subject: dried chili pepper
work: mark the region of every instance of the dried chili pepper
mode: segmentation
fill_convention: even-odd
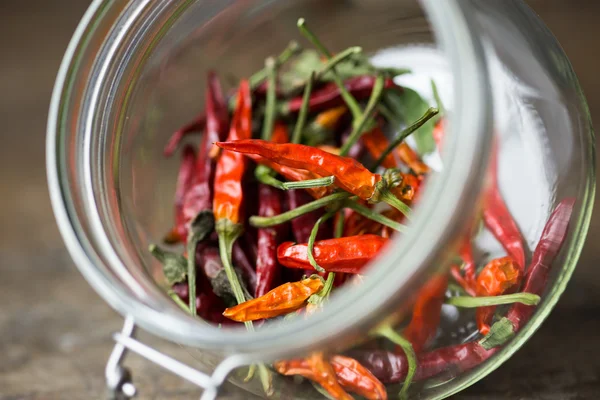
[[[533,255],[531,264],[529,266],[525,275],[525,281],[522,291],[539,295],[541,295],[546,286],[550,270],[553,262],[557,256],[566,238],[573,208],[575,203],[575,198],[569,198],[560,202],[549,218],[542,233]],[[529,319],[535,310],[535,307],[517,303],[512,306],[506,317],[513,323],[514,331],[518,331]]]
[[[200,133],[205,129],[206,125],[206,113],[202,112],[201,114],[197,116],[194,120],[176,131],[172,134],[164,148],[163,153],[164,157],[170,157],[176,150],[184,138],[188,135],[194,133]]]
[[[387,400],[387,393],[384,385],[366,368],[356,360],[349,357],[337,355],[330,358],[330,362],[336,374],[338,382],[342,385],[343,388],[351,392],[356,393],[368,400]]]
[[[258,229],[258,254],[256,264],[256,271],[257,281],[255,293],[255,297],[262,296],[271,290],[277,271],[277,244],[280,239],[281,227],[271,227]],[[259,188],[259,216],[272,216],[281,213],[281,201],[280,192],[273,187],[261,184]]]
[[[334,272],[357,273],[378,254],[380,250],[389,240],[375,235],[361,235],[359,236],[347,237],[317,241],[314,246],[314,256],[317,263],[327,272]],[[286,267],[291,268],[311,269],[311,265],[308,258],[308,244],[295,244],[292,242],[284,242],[278,248],[277,253],[279,262]]]
[[[241,272],[244,277],[250,292],[254,292],[257,284],[257,274],[254,265],[254,261],[251,261],[249,257],[250,257],[242,247],[238,240],[233,244],[232,251],[232,257],[233,265],[237,267]]]
[[[448,284],[448,279],[447,275],[438,274],[431,278],[420,290],[414,306],[411,321],[403,333],[404,337],[411,342],[413,348],[416,353],[420,353],[424,346],[434,338],[437,331],[441,316],[441,309],[445,299],[445,294]]]
[[[323,288],[323,281],[319,278],[308,278],[298,282],[289,282],[277,287],[260,297],[240,303],[237,306],[226,309],[223,315],[235,321],[243,322],[275,317],[283,314],[287,314],[303,307],[310,296],[314,294]]]
[[[455,376],[463,372],[470,370],[490,358],[498,349],[485,350],[478,342],[468,342],[468,343],[446,347],[419,354],[417,358],[417,369],[413,379],[419,381],[433,377],[443,372],[449,373]],[[353,354],[357,360],[376,376],[379,380],[385,383],[397,383],[405,380],[408,370],[408,363],[405,354],[385,351],[372,351],[370,352],[357,352]]]
[[[344,105],[344,100],[337,83],[328,83],[318,89],[313,91],[310,97],[308,108],[310,112],[316,112]],[[368,99],[370,96],[376,81],[376,76],[364,75],[350,78],[343,82],[347,91],[357,100],[361,100]],[[283,103],[279,112],[283,115],[297,112],[301,109],[302,103],[302,96],[298,96],[293,98],[286,103]],[[388,78],[384,80],[384,89],[393,88],[402,92],[402,88],[394,83],[392,79]]]
[[[483,220],[486,226],[502,245],[507,252],[517,264],[522,272],[525,265],[525,254],[522,236],[500,193],[498,185],[498,147],[494,146],[492,153],[491,167],[489,182],[483,196]]]
[[[177,179],[174,205],[175,203],[175,226],[164,240],[168,243],[175,243],[184,241],[187,234],[186,220],[183,212],[185,197],[190,190],[195,180],[195,173],[196,155],[193,147],[189,145],[184,148],[182,153],[182,157]]]
[[[246,299],[231,263],[232,246],[236,239],[241,235],[243,227],[240,223],[241,206],[243,200],[242,181],[246,168],[246,158],[234,152],[223,152],[218,159],[214,181],[214,194],[213,209],[219,241],[220,253],[224,267],[238,303],[243,303]],[[230,140],[246,139],[252,136],[252,121],[251,117],[252,109],[249,83],[244,79],[240,84],[238,92],[237,104],[228,138]]]
[[[494,259],[483,268],[477,277],[476,286],[476,296],[480,297],[491,296],[498,296],[503,294],[512,288],[520,282],[522,276],[519,268],[511,257],[502,257],[504,258]],[[476,319],[478,328],[482,335],[488,334],[490,329],[489,324],[493,317],[496,307],[481,307],[476,310]]]

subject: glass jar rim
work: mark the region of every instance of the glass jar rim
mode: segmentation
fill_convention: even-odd
[[[68,249],[83,275],[101,296],[120,313],[133,316],[137,324],[152,333],[183,344],[204,348],[214,348],[243,353],[252,358],[269,359],[308,352],[312,349],[335,344],[358,333],[365,333],[389,314],[391,307],[408,296],[407,287],[421,283],[442,256],[441,251],[460,232],[469,216],[460,209],[472,209],[476,202],[484,173],[491,141],[491,103],[490,88],[482,45],[469,27],[475,20],[466,2],[425,0],[421,2],[431,21],[434,33],[446,52],[454,79],[455,111],[450,119],[450,129],[462,135],[449,135],[445,148],[447,168],[431,181],[413,223],[414,229],[399,241],[393,252],[388,248],[373,268],[370,279],[342,296],[335,297],[323,311],[304,321],[297,321],[262,332],[253,333],[204,327],[197,321],[181,313],[163,313],[144,303],[118,285],[115,277],[101,272],[94,263],[99,262],[82,243],[85,239],[71,210],[69,194],[61,182],[67,180],[57,146],[61,136],[62,105],[70,95],[68,82],[87,35],[92,34],[95,21],[103,8],[116,6],[117,1],[95,0],[82,19],[69,45],[59,71],[52,98],[48,123],[47,150],[48,179],[52,203],[59,227]],[[151,5],[149,0],[121,1],[129,11],[126,20],[118,19],[114,21],[125,32],[141,13],[135,12]],[[121,261],[106,237],[103,250],[117,270]],[[85,114],[89,118],[96,111],[93,103],[87,102]],[[102,224],[95,224],[96,233],[102,238]],[[430,246],[414,246],[417,238]],[[97,85],[103,80],[97,75],[92,82]],[[444,207],[438,207],[443,193]],[[401,258],[403,269],[396,268]],[[307,334],[318,329],[320,334]],[[102,64],[112,61],[104,58]],[[328,326],[336,329],[322,329]]]

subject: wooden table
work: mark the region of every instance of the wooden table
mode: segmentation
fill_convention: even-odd
[[[120,328],[122,321],[91,289],[75,268],[58,233],[48,199],[44,166],[44,140],[47,108],[56,71],[67,43],[88,2],[79,0],[1,0],[0,5],[0,44],[2,48],[0,66],[0,119],[2,126],[0,155],[0,295],[0,400],[18,399],[71,400],[101,398],[104,388],[103,369],[112,344],[110,334]],[[600,250],[593,242],[600,234],[600,218],[595,218],[581,262],[564,298],[534,338],[500,369],[455,398],[460,399],[595,399],[600,397],[600,342],[596,336],[600,330],[600,270],[598,266]],[[596,27],[600,11],[600,2],[593,0],[537,0],[532,3],[561,41],[572,61],[587,95],[592,113],[600,120],[600,73],[597,39],[600,29]],[[199,390],[133,355],[127,362],[135,372],[135,383],[143,390],[140,399],[197,399]],[[169,351],[184,361],[194,363],[191,357],[184,349],[169,347]],[[167,345],[142,333],[143,339],[161,348]]]

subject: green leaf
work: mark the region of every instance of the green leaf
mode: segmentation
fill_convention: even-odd
[[[402,92],[395,90],[386,90],[383,96],[383,100],[387,107],[396,117],[407,125],[413,123],[424,115],[429,110],[430,106],[416,91],[405,87]],[[433,137],[433,130],[435,126],[435,121],[429,121],[415,132],[412,134],[416,142],[418,151],[421,155],[433,152],[436,148],[436,144]]]
[[[492,325],[488,334],[484,338],[479,341],[479,343],[484,349],[489,350],[496,347],[503,345],[515,335],[514,327],[512,323],[508,318],[504,317],[502,319]]]

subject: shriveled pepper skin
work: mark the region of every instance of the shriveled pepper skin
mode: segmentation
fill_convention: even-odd
[[[345,392],[337,377],[334,368],[325,358],[323,352],[315,352],[305,359],[300,359],[285,361],[279,361],[273,364],[274,368],[281,374],[289,376],[295,375],[299,375],[314,381],[320,385],[336,400],[353,400],[352,396]]]
[[[520,269],[511,257],[505,257],[493,260],[482,269],[477,278],[476,285],[476,295],[480,297],[501,295],[518,285],[522,277]],[[476,319],[479,331],[484,335],[489,334],[490,327],[489,325],[492,319],[496,307],[491,306],[487,307],[481,307],[476,310]]]
[[[258,230],[258,253],[256,263],[256,269],[257,281],[255,293],[255,297],[262,296],[272,289],[273,282],[276,276],[278,267],[277,258],[277,244],[281,239],[280,237],[281,227],[277,226],[276,227],[262,228]],[[268,185],[261,184],[259,187],[259,215],[266,217],[274,216],[281,213],[281,204],[282,200],[280,191]]]
[[[235,152],[259,155],[276,163],[294,168],[304,169],[321,176],[335,176],[335,185],[365,200],[369,200],[375,192],[377,183],[381,180],[381,176],[371,172],[361,164],[352,158],[338,156],[316,148],[299,144],[277,144],[265,141],[252,139],[217,143],[218,147]]]
[[[242,303],[236,306],[226,309],[223,315],[235,321],[243,322],[275,317],[283,314],[287,314],[303,307],[310,296],[322,289],[324,285],[322,280],[317,278],[308,278],[298,282],[289,282],[275,288],[262,296]]]
[[[213,208],[216,221],[227,219],[237,225],[240,221],[240,214],[243,197],[242,185],[242,181],[246,168],[246,158],[241,154],[234,152],[222,152],[218,160],[215,174],[214,195]],[[250,138],[252,135],[251,101],[249,84],[247,80],[241,81],[238,93],[238,102],[229,133],[228,140],[237,140]]]
[[[378,254],[380,250],[389,240],[376,235],[361,235],[357,236],[347,237],[317,241],[314,246],[314,256],[317,263],[328,272],[359,273],[363,267],[367,264]],[[311,269],[311,265],[308,258],[308,244],[295,244],[292,242],[284,242],[278,248],[278,259],[281,264],[289,268]]]
[[[336,374],[338,382],[348,391],[355,393],[369,400],[385,400],[388,398],[385,386],[366,368],[356,360],[349,357],[336,355],[330,358],[330,362]]]

